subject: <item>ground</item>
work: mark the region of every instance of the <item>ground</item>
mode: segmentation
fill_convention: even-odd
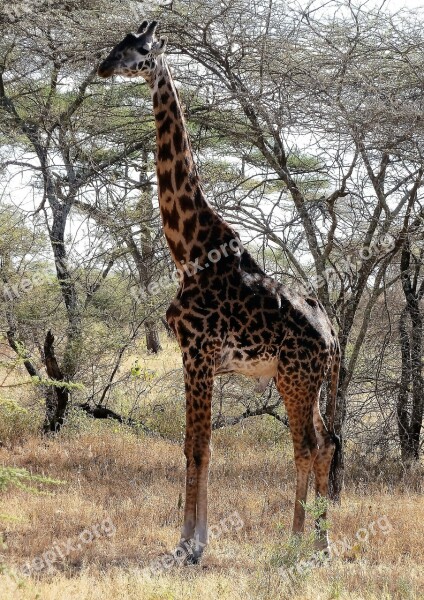
[[[210,518],[213,536],[202,566],[179,567],[168,557],[177,540],[182,516],[181,498],[184,476],[184,461],[181,447],[163,440],[115,432],[116,427],[102,424],[77,437],[46,442],[34,437],[20,447],[0,451],[0,463],[16,466],[64,480],[63,484],[51,487],[51,495],[41,495],[12,488],[2,495],[2,506],[4,547],[2,553],[5,568],[0,576],[1,600],[45,600],[120,599],[172,600],[200,597],[204,599],[349,599],[424,598],[423,558],[424,554],[424,504],[422,496],[415,493],[378,487],[346,489],[341,506],[331,507],[330,528],[335,550],[334,556],[327,564],[312,560],[309,565],[297,557],[308,552],[297,543],[288,543],[292,511],[294,472],[287,446],[266,439],[260,446],[257,433],[252,444],[252,425],[215,433],[211,477]]]

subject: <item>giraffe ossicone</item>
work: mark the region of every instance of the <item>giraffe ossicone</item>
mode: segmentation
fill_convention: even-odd
[[[186,494],[180,548],[194,548],[186,563],[198,562],[208,541],[207,496],[211,430],[211,404],[214,376],[225,373],[239,373],[258,379],[262,386],[272,378],[284,401],[293,442],[296,471],[296,489],[293,524],[294,534],[303,532],[309,472],[314,471],[317,497],[327,497],[330,467],[337,440],[333,428],[340,359],[339,343],[324,308],[317,299],[303,296],[266,275],[240,242],[237,252],[228,252],[206,269],[199,269],[188,275],[182,266],[190,263],[204,265],[210,252],[240,238],[230,225],[218,214],[205,197],[195,164],[177,91],[164,55],[167,39],[155,37],[157,22],[144,21],[136,33],[130,33],[113,49],[97,69],[100,76],[122,75],[128,77],[142,76],[150,86],[156,127],[157,145],[157,175],[159,202],[164,231],[174,263],[183,274],[177,294],[167,311],[167,319],[176,336],[182,352],[186,395],[186,431],[184,451],[186,458]],[[319,411],[319,397],[322,384],[328,377],[331,383],[328,397],[330,418],[326,425]],[[325,526],[326,510],[316,521],[318,549],[328,548],[328,539]]]

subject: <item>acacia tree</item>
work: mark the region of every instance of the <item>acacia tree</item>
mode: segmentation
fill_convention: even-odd
[[[150,14],[138,15],[146,6],[129,0],[115,8],[106,2],[69,2],[73,10],[42,0],[38,13],[7,20],[0,46],[1,163],[9,176],[27,171],[38,190],[34,210],[48,230],[68,326],[62,370],[67,378],[72,378],[88,308],[101,307],[101,288],[117,272],[124,278],[128,273],[145,288],[167,264],[158,230],[152,162],[153,132],[150,101],[146,86],[136,82],[121,86],[95,80],[97,53],[112,46],[123,30],[134,30],[139,18],[161,15],[163,33],[170,33],[170,55],[183,98],[193,142],[209,197],[228,220],[234,223],[276,275],[319,296],[338,329],[343,355],[336,422],[339,433],[344,435],[351,402],[349,398],[373,319],[389,290],[400,277],[395,260],[403,260],[402,280],[415,304],[420,293],[405,256],[407,241],[414,250],[417,243],[423,175],[423,38],[420,24],[406,12],[392,16],[365,3],[355,9],[349,1],[312,2],[301,10],[280,0],[209,0],[179,0],[170,8],[149,7]],[[65,234],[72,217],[94,219],[96,234],[87,226],[88,237],[101,237],[98,247],[91,246],[87,262],[96,267],[82,287],[80,265]],[[410,429],[412,411],[404,403],[416,406],[414,422],[419,423],[419,385],[412,394],[406,383],[407,397],[398,398],[403,431]],[[156,316],[145,320],[151,347],[158,347],[152,324]],[[335,496],[341,489],[343,462],[332,481]],[[405,374],[411,379],[412,355],[404,352]],[[32,56],[29,73],[26,56]]]
[[[94,261],[101,272],[93,273],[94,281],[88,281],[85,289],[79,284],[81,261],[75,262],[79,250],[73,251],[66,238],[71,218],[77,217],[76,206],[79,201],[95,206],[101,204],[106,211],[113,211],[117,203],[136,204],[142,191],[151,189],[149,178],[137,178],[137,160],[149,146],[153,131],[149,123],[151,117],[143,102],[129,103],[121,91],[96,84],[96,63],[105,35],[98,16],[106,13],[107,3],[100,1],[92,3],[74,1],[68,5],[41,3],[38,11],[16,10],[3,16],[0,50],[0,112],[1,134],[0,163],[3,199],[9,194],[9,203],[16,202],[16,175],[20,174],[34,191],[34,202],[26,206],[28,217],[43,223],[48,236],[67,321],[66,335],[61,343],[61,360],[55,365],[44,357],[49,377],[71,382],[83,360],[83,322],[86,309],[93,295],[110,275],[122,253],[118,248],[89,248],[90,253],[100,252]],[[49,429],[57,430],[63,421],[64,410],[55,417],[55,411],[49,410]],[[134,218],[129,224],[128,220],[119,225],[127,230],[127,237],[133,241]],[[149,340],[156,336],[153,316],[147,319]],[[51,357],[53,337],[48,334],[43,344]],[[65,387],[58,385],[55,399]],[[26,331],[21,326],[21,334],[24,340]],[[92,26],[87,31],[87,16]]]
[[[266,236],[268,243],[283,249],[293,278],[314,291],[338,326],[342,357],[336,427],[342,436],[348,408],[348,391],[375,303],[390,283],[384,279],[389,264],[402,245],[415,210],[422,197],[424,131],[422,125],[423,82],[422,55],[417,50],[423,42],[421,26],[408,14],[389,15],[364,4],[355,9],[350,2],[327,2],[324,11],[316,2],[299,11],[279,0],[268,2],[208,2],[206,15],[204,3],[180,1],[162,27],[172,32],[172,39],[180,53],[192,58],[181,63],[178,75],[193,91],[193,100],[187,111],[191,119],[202,125],[208,136],[214,135],[226,144],[240,161],[240,175],[256,183],[249,191],[227,190],[220,197],[220,207],[235,223],[242,217],[245,228]],[[342,482],[343,461],[332,477],[333,496],[338,496]]]

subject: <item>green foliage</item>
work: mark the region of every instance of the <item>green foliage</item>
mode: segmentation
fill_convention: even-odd
[[[16,488],[28,492],[38,494],[48,494],[52,493],[41,488],[44,486],[62,485],[66,482],[45,476],[29,473],[26,469],[13,467],[0,466],[0,494],[5,492],[12,488]],[[5,521],[14,521],[19,520],[10,515],[0,514],[0,520]],[[7,547],[0,533],[0,550],[8,548]],[[6,567],[0,562],[0,573]]]
[[[30,378],[34,384],[39,385],[61,388],[69,390],[67,391],[77,390],[81,391],[85,389],[85,386],[81,383],[70,382],[64,381],[59,381],[48,378],[43,378],[34,376]]]
[[[307,535],[291,535],[287,542],[283,546],[275,549],[271,557],[271,566],[282,568],[282,573],[286,572],[292,578],[299,579],[303,579],[308,576],[312,569],[323,562],[326,558],[323,552],[317,552],[314,546],[316,539],[316,535],[314,531]],[[322,530],[328,529],[328,523],[320,518],[327,509],[328,501],[325,497],[319,497],[309,503],[302,503],[307,513],[316,521],[320,521],[320,525]]]
[[[325,497],[320,496],[316,498],[311,502],[302,503],[306,513],[310,515],[315,521],[319,521],[321,530],[328,530],[329,526],[328,522],[320,517],[325,513],[328,509],[329,500]]]
[[[46,243],[46,236],[40,232],[35,238],[33,231],[28,227],[24,225],[23,214],[19,211],[2,205],[0,213],[0,256],[24,257],[26,253],[41,251]]]
[[[154,380],[158,373],[150,369],[140,366],[137,358],[130,369],[132,377],[142,379],[143,381],[150,382]]]

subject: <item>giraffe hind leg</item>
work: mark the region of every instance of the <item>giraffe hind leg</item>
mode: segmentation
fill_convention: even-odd
[[[316,548],[319,550],[324,550],[328,548],[329,544],[327,526],[326,524],[327,512],[326,508],[328,500],[328,486],[330,469],[335,447],[333,440],[326,427],[322,418],[319,408],[318,400],[314,406],[313,420],[318,442],[318,450],[316,458],[313,465],[315,480],[316,499],[325,498],[321,514],[315,521],[316,537]]]
[[[284,401],[289,422],[293,445],[296,470],[296,491],[292,532],[296,534],[304,533],[305,507],[307,495],[309,476],[318,452],[318,444],[313,419],[313,407],[318,394],[301,387],[298,380],[292,381],[289,377],[279,373],[276,379],[277,388]]]

